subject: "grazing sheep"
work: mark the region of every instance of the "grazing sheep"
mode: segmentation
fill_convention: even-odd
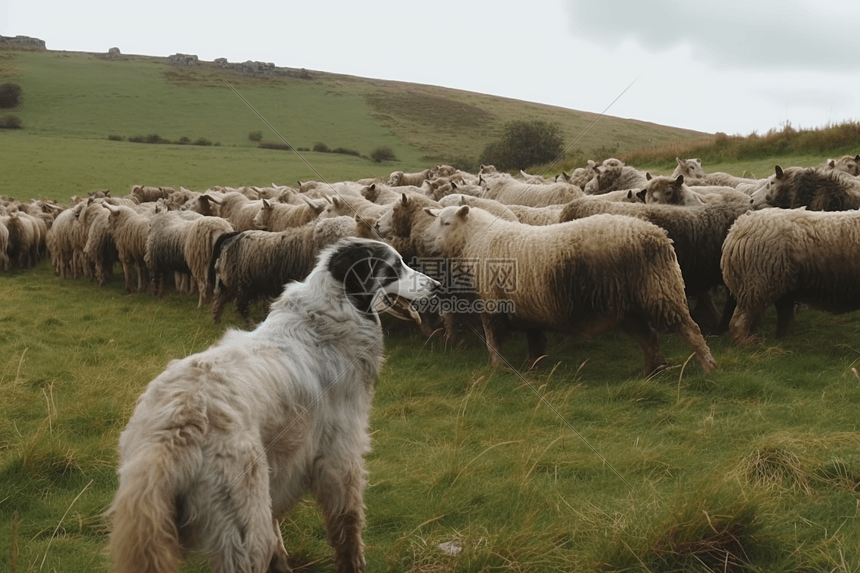
[[[796,303],[804,303],[834,313],[841,313],[860,309],[860,254],[860,213],[855,211],[837,212],[819,212],[802,209],[766,209],[749,213],[737,219],[726,238],[721,263],[725,283],[738,301],[730,323],[732,338],[737,344],[750,345],[758,342],[756,332],[766,309],[774,303],[777,313],[777,337],[785,337],[793,328]]]
[[[597,173],[594,168],[595,162],[589,159],[587,167],[576,168],[571,174],[562,171],[556,180],[559,178],[563,181],[573,184],[584,190],[587,184],[594,178]]]
[[[607,166],[594,167],[595,175],[586,185],[583,189],[584,193],[590,195],[604,194],[611,191],[633,189],[638,190],[644,187],[647,183],[646,172],[641,171],[631,166],[612,164]]]
[[[502,204],[495,200],[458,194],[452,194],[444,197],[438,202],[441,207],[468,205],[472,207],[483,209],[505,220],[519,222],[519,218],[513,211],[510,206]]]
[[[119,259],[117,248],[109,224],[110,211],[105,208],[106,201],[95,202],[93,207],[95,212],[90,220],[87,232],[87,239],[84,249],[84,256],[94,271],[94,277],[98,285],[103,287],[113,276],[113,267]]]
[[[156,214],[152,219],[146,245],[145,263],[150,272],[150,279],[153,284],[153,289],[157,296],[163,297],[168,280],[171,275],[177,278],[176,287],[177,291],[186,294],[192,294],[196,288],[196,283],[190,283],[191,272],[185,258],[184,251],[187,229],[193,220],[204,216],[193,212],[184,212],[167,211]]]
[[[141,203],[148,202],[154,202],[160,199],[169,199],[171,194],[176,191],[170,187],[159,187],[136,185],[132,185],[130,195],[135,198]]]
[[[7,252],[9,241],[9,231],[4,221],[4,217],[0,217],[0,271],[7,271],[11,269],[11,263]]]
[[[846,155],[838,159],[829,159],[824,163],[824,168],[842,171],[854,176],[860,176],[860,153],[854,156]]]
[[[105,203],[104,208],[109,212],[108,225],[115,242],[119,260],[123,268],[126,292],[132,292],[133,287],[132,278],[136,270],[138,278],[137,292],[142,292],[150,283],[150,275],[145,260],[147,239],[149,234],[151,215],[141,213],[127,206],[115,206]]]
[[[250,231],[223,234],[218,239],[212,252],[209,277],[214,287],[213,316],[216,324],[220,322],[224,306],[228,302],[235,299],[238,312],[249,326],[252,322],[250,316],[250,305],[256,299],[278,297],[287,283],[304,279],[312,269],[317,256],[320,250],[346,236],[351,236],[358,228],[352,217],[336,218],[333,223],[326,223],[317,231],[318,223],[312,222],[300,227],[290,228],[280,232]],[[350,219],[353,224],[345,224],[345,219]]]
[[[647,205],[587,200],[580,199],[567,205],[561,215],[560,221],[577,220],[604,213],[634,217],[650,222],[666,230],[673,244],[682,273],[687,295],[699,299],[693,313],[702,330],[709,332],[719,332],[727,328],[734,301],[729,301],[721,316],[713,304],[710,293],[713,288],[724,284],[720,264],[723,243],[730,227],[738,217],[751,209],[749,204],[730,202],[681,209],[665,205]]]
[[[392,187],[409,185],[419,187],[428,179],[431,177],[431,169],[427,169],[416,173],[405,173],[402,171],[395,171],[391,173],[388,183]]]
[[[198,309],[204,304],[208,304],[213,300],[214,292],[214,286],[209,279],[209,269],[216,242],[223,235],[234,231],[229,222],[218,217],[203,216],[191,220],[184,230],[185,237],[183,247],[183,255],[192,278],[196,283],[198,294]]]
[[[563,182],[554,183],[545,185],[541,184],[530,184],[515,179],[506,174],[501,174],[484,178],[485,190],[482,197],[495,200],[505,204],[516,204],[534,207],[544,207],[550,205],[563,204],[583,195],[582,190],[576,186]]]
[[[288,228],[299,227],[317,218],[324,210],[324,204],[302,197],[303,203],[299,205],[278,203],[272,203],[265,199],[262,200],[262,206],[253,219],[254,229],[276,232],[282,231]]]
[[[78,277],[82,269],[76,267],[77,259],[75,253],[76,236],[84,232],[83,227],[79,220],[80,211],[85,207],[86,202],[80,202],[60,213],[46,236],[46,242],[51,258],[55,274],[63,278]]]
[[[400,200],[391,205],[391,209],[384,213],[378,220],[375,226],[376,230],[382,238],[400,252],[407,262],[422,256],[427,256],[427,251],[423,243],[424,231],[432,222],[433,218],[424,211],[428,208],[439,208],[440,204],[422,195],[411,195],[403,194]]]
[[[0,225],[4,226],[7,231],[6,236],[6,253],[10,266],[20,268],[30,268],[38,264],[45,249],[45,237],[47,233],[47,229],[43,221],[28,214],[16,206],[11,208],[6,216],[0,216]]]
[[[207,193],[209,201],[217,204],[216,215],[226,219],[236,231],[255,230],[254,219],[262,207],[262,200],[251,200],[245,194],[235,191],[231,191],[220,197],[216,197]]]
[[[427,211],[436,218],[426,233],[432,248],[446,257],[480,261],[506,261],[516,274],[509,281],[486,271],[470,274],[473,289],[484,308],[481,316],[491,361],[495,366],[504,363],[500,350],[500,336],[507,326],[526,330],[528,337],[528,362],[531,367],[545,354],[545,329],[592,336],[618,326],[638,341],[645,355],[645,375],[649,374],[666,365],[660,353],[659,336],[653,327],[676,329],[693,349],[705,371],[717,366],[698,327],[689,315],[681,273],[675,253],[665,231],[650,223],[629,217],[600,215],[581,220],[541,227],[501,221],[484,211],[463,206]],[[498,307],[504,312],[491,312]]]
[[[812,168],[790,167],[783,170],[778,164],[775,168],[775,174],[768,177],[767,182],[752,195],[754,208],[773,207],[791,209],[804,206],[813,211],[843,211],[860,207],[860,179],[841,171]]]
[[[747,204],[752,202],[750,197],[732,187],[712,186],[690,188],[685,183],[685,178],[682,174],[675,178],[669,177],[657,177],[651,178],[645,188],[640,192],[639,197],[647,204],[661,204],[681,206],[701,206],[707,203],[715,203],[725,201],[737,201]]]

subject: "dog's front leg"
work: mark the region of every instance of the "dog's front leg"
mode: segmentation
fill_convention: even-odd
[[[365,485],[363,462],[360,458],[345,468],[328,467],[321,472],[315,485],[316,494],[322,506],[330,544],[335,550],[335,566],[339,573],[363,572],[365,568],[361,530],[364,524],[363,490]]]

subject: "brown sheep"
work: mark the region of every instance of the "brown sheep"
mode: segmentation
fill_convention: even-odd
[[[804,206],[813,211],[840,211],[860,208],[860,179],[841,171],[812,168],[790,167],[784,170],[777,164],[774,175],[769,177],[763,186],[752,194],[754,208],[773,207],[791,209]]]

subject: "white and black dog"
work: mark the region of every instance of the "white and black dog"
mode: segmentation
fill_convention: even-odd
[[[110,546],[116,572],[178,572],[179,560],[188,551],[198,551],[211,558],[215,572],[290,571],[277,520],[309,489],[321,504],[338,571],[363,571],[365,565],[361,532],[364,520],[363,492],[366,480],[363,459],[370,446],[368,427],[374,384],[383,360],[383,337],[377,312],[382,292],[414,300],[432,296],[440,284],[406,266],[397,252],[383,242],[347,238],[322,253],[316,267],[304,281],[290,284],[273,304],[268,318],[252,332],[233,330],[207,350],[170,363],[164,372],[149,383],[119,441],[119,488],[112,505],[113,523]]]

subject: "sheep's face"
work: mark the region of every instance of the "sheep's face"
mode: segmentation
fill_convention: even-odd
[[[788,167],[788,170],[782,170],[780,166],[776,166],[774,174],[768,177],[765,183],[751,195],[753,209],[758,209],[773,206],[780,206],[781,198],[783,194],[784,182],[788,177],[787,173],[793,169]]]
[[[393,212],[394,208],[387,210],[382,216],[380,216],[375,225],[375,228],[382,237],[389,237],[393,236],[394,232]]]
[[[266,230],[268,225],[268,221],[271,215],[272,211],[272,205],[264,205],[257,213],[253,219],[253,223],[256,229],[262,230]]]
[[[657,177],[651,180],[646,188],[645,199],[645,204],[657,204],[680,205],[687,204],[686,190],[683,185],[684,177],[681,175],[674,179],[667,177]]]
[[[673,176],[682,175],[687,179],[703,178],[706,174],[701,165],[701,161],[699,158],[683,159],[676,158],[678,165],[673,173]]]
[[[847,155],[842,157],[837,160],[832,159],[828,161],[828,165],[830,168],[848,173],[854,176],[860,175],[860,154],[853,157]]]
[[[460,207],[454,206],[438,209],[425,209],[425,212],[434,217],[434,220],[426,230],[424,236],[425,243],[432,253],[447,256],[456,256],[463,245],[464,228],[469,218],[470,207],[465,205]]]

